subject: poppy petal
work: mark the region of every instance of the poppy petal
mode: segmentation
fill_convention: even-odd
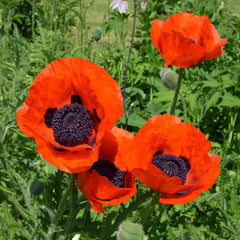
[[[161,32],[162,24],[163,26],[163,21],[156,19],[154,20],[153,20],[152,24],[152,28],[150,33],[152,38],[152,42],[154,45],[159,51],[160,53],[160,50],[158,46],[158,41],[160,40],[158,40],[160,36]]]
[[[161,202],[166,201],[163,199],[171,199],[171,201],[188,202],[198,197],[202,191],[206,191],[213,185],[220,173],[219,168],[220,157],[217,155],[212,155],[208,153],[211,148],[211,144],[206,138],[204,134],[189,123],[182,123],[179,118],[169,115],[153,116],[139,131],[134,138],[130,150],[129,160],[127,162],[127,166],[137,179],[150,188],[154,190],[162,193]]]
[[[207,191],[214,185],[217,178],[220,174],[220,167],[219,169],[220,157],[217,155],[213,155],[209,154],[210,159],[212,164],[204,178],[201,183],[198,184],[195,189],[188,189],[191,191],[185,191],[185,193],[175,194],[162,193],[159,201],[160,203],[169,204],[184,204],[196,199],[199,197],[202,191]]]
[[[105,213],[101,205],[118,205],[130,199],[137,191],[136,186],[133,175],[128,170],[125,163],[124,159],[129,151],[129,146],[134,136],[130,133],[125,130],[118,128],[114,127],[111,132],[105,134],[101,141],[101,145],[99,148],[99,162],[100,160],[102,165],[104,161],[109,161],[116,167],[121,170],[125,172],[124,181],[124,186],[117,186],[112,183],[105,175],[101,174],[94,168],[92,168],[88,171],[77,174],[77,181],[78,187],[84,195],[88,198],[89,202],[92,206],[93,210],[98,211],[96,212]],[[101,164],[101,166],[102,172],[104,168]]]
[[[135,156],[128,160],[127,166],[131,170],[137,167],[137,166],[141,166],[141,169],[148,169],[149,163],[152,159],[153,154],[157,151],[161,150],[161,146],[165,141],[165,135],[164,130],[181,122],[181,118],[171,115],[166,114],[161,116],[154,116],[150,119],[148,121],[139,131],[134,138],[130,152],[133,151]],[[158,134],[160,130],[162,134]],[[151,131],[148,130],[151,129]]]
[[[35,137],[35,141],[37,146],[37,152],[41,154],[43,158],[48,160],[52,165],[56,166],[59,170],[71,173],[77,173],[83,171],[87,171],[92,165],[96,160],[98,156],[98,152],[97,149],[93,151],[94,150],[83,150],[83,149],[75,152],[71,151],[63,150],[58,150],[49,142],[45,141],[40,138]]]
[[[56,60],[48,65],[42,70],[29,89],[29,96],[26,98],[24,106],[20,107],[17,113],[17,122],[20,128],[27,136],[35,138],[36,144],[40,144],[37,151],[44,156],[44,159],[52,163],[60,169],[64,171],[73,172],[84,171],[92,165],[93,158],[88,156],[91,155],[97,160],[98,153],[96,149],[99,145],[99,143],[105,132],[110,131],[113,126],[119,117],[123,115],[122,105],[123,99],[117,82],[112,79],[105,70],[90,61],[77,58],[65,58]],[[52,110],[59,112],[61,108],[63,113],[65,108],[70,108],[75,105],[75,109],[85,109],[85,116],[92,115],[86,119],[90,119],[93,123],[88,123],[93,128],[85,131],[87,131],[83,138],[79,137],[74,144],[64,145],[57,140],[51,122],[51,117],[56,115]],[[68,117],[68,121],[72,121],[74,113]],[[72,133],[68,137],[72,139]],[[64,156],[60,158],[60,152]],[[82,139],[86,139],[82,143]],[[67,160],[63,162],[63,158]],[[85,160],[89,157],[89,161]],[[79,158],[78,165],[76,163]],[[62,142],[66,141],[65,138]]]
[[[151,35],[153,44],[158,50],[166,62],[164,66],[172,65],[184,68],[190,67],[198,64],[203,61],[216,58],[222,54],[223,47],[227,41],[227,39],[221,39],[214,25],[212,25],[208,17],[209,16],[197,16],[193,14],[187,13],[179,13],[170,17],[165,21],[158,20],[154,20],[152,24]]]

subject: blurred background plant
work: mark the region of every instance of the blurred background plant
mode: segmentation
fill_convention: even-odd
[[[111,1],[97,0],[88,1],[64,0],[31,0],[0,0],[0,9],[0,149],[0,239],[47,239],[50,226],[63,192],[67,185],[68,177],[43,160],[36,152],[34,141],[24,136],[18,128],[15,121],[16,111],[28,94],[27,90],[36,76],[47,64],[56,59],[66,57],[80,57],[94,61],[108,71],[111,76],[119,82],[121,88],[123,88],[125,66],[129,49],[133,19],[133,1],[129,2],[129,13],[120,14],[117,10],[113,10],[108,7]],[[203,193],[199,199],[184,205],[175,205],[169,210],[166,205],[156,204],[144,225],[144,232],[152,239],[238,239],[240,232],[240,174],[240,118],[239,114],[240,104],[240,51],[240,15],[233,11],[239,9],[240,1],[201,0],[197,1],[150,0],[144,13],[140,6],[141,1],[137,1],[137,24],[132,53],[129,64],[126,93],[126,99],[128,114],[128,130],[134,133],[153,115],[169,112],[174,92],[162,84],[159,74],[164,62],[151,42],[150,33],[152,19],[158,18],[164,20],[171,15],[183,11],[190,11],[197,15],[207,15],[218,30],[221,37],[229,39],[222,54],[218,59],[207,61],[184,72],[182,91],[186,104],[188,120],[206,134],[213,147],[212,152],[220,154],[222,159],[221,174],[213,188],[208,192]],[[105,215],[98,214],[91,210],[88,201],[75,188],[71,193],[69,202],[65,207],[63,216],[58,229],[52,229],[55,233],[55,239],[71,239],[81,233],[80,239],[99,239],[124,211],[128,207],[133,205],[135,197],[122,206],[106,207]],[[143,206],[127,216],[129,220],[138,218],[143,212]],[[181,99],[179,98],[176,113],[180,118],[184,116]],[[100,39],[96,41],[95,30],[97,26],[102,30]],[[123,128],[125,121],[122,117],[117,125]],[[144,193],[146,188],[139,184],[139,188]],[[109,239],[116,239],[116,230],[114,234]]]

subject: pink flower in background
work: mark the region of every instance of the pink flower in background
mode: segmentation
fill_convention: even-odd
[[[147,1],[142,1],[141,4],[141,8],[143,11],[144,12],[145,12],[148,4]]]
[[[128,13],[128,3],[125,1],[118,0],[114,0],[110,5],[109,7],[113,9],[114,9],[118,8],[120,13]]]

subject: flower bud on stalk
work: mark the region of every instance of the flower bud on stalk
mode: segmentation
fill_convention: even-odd
[[[102,28],[100,27],[96,27],[93,35],[92,38],[97,42],[101,39],[102,35]]]
[[[173,71],[169,69],[164,69],[160,71],[160,75],[163,85],[167,88],[172,90],[176,89],[178,78],[178,74]]]
[[[129,222],[124,222],[120,224],[119,229],[117,233],[117,240],[147,240],[148,238],[148,237],[144,235],[144,232],[142,227],[140,224]]]

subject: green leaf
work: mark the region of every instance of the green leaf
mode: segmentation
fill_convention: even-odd
[[[226,92],[222,99],[222,100],[219,105],[219,106],[230,107],[239,107],[240,105],[240,98],[231,94],[230,92]]]
[[[221,92],[215,92],[212,96],[207,102],[205,108],[205,112],[207,112],[207,110],[213,106],[217,106],[216,105],[221,97],[222,96]]]
[[[138,114],[139,113],[134,112],[133,113],[129,115],[128,122],[129,125],[141,128],[147,121]]]

